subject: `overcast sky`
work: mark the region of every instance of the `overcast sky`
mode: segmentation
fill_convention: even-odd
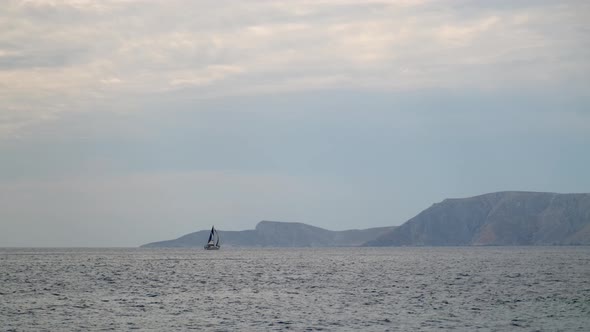
[[[563,1],[295,0],[291,1],[3,0],[0,4],[0,246],[135,246],[151,241],[169,239],[214,225],[223,230],[252,229],[259,220],[299,221],[334,230],[399,225],[434,203],[450,197],[463,197],[504,190],[590,193],[590,1]]]

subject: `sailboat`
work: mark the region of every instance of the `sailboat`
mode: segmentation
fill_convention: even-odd
[[[212,227],[207,244],[204,247],[205,250],[216,250],[220,249],[220,240],[219,233],[212,225]]]

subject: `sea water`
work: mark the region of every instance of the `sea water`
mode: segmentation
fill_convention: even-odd
[[[227,331],[319,330],[406,331],[459,330],[470,331],[590,331],[590,247],[464,247],[460,248],[430,248],[222,249],[216,252],[199,249],[0,249],[0,331],[67,331],[142,330],[167,331],[178,330]]]

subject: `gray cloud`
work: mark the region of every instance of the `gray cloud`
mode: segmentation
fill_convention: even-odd
[[[589,71],[587,62],[589,46],[586,36],[589,5],[584,2],[561,3],[529,1],[511,5],[451,1],[447,3],[432,1],[299,1],[240,3],[229,1],[171,1],[166,3],[149,1],[12,1],[3,4],[0,34],[0,78],[4,112],[19,112],[24,108],[31,110],[31,121],[39,121],[65,111],[88,110],[105,99],[118,100],[132,99],[148,94],[185,90],[187,96],[223,96],[241,94],[255,94],[328,88],[362,88],[398,91],[412,89],[439,88],[466,88],[479,89],[516,88],[522,85],[549,86],[573,80],[587,85],[583,78]],[[8,123],[3,126],[4,135],[17,133],[22,126]],[[110,103],[109,108],[127,109],[128,103]]]

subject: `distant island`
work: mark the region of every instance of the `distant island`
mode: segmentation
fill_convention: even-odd
[[[491,193],[468,198],[456,199],[447,199],[430,207],[392,231],[366,243],[365,246],[450,246],[485,245],[590,245],[590,194],[564,194],[533,192],[512,192]]]
[[[223,247],[339,247],[362,246],[462,246],[485,245],[590,245],[590,194],[566,194],[509,191],[486,194],[469,198],[449,199],[433,205],[398,227],[394,226],[358,230],[332,231],[301,223],[266,221],[260,221],[254,230],[234,231],[221,231]],[[172,240],[149,243],[141,247],[202,247],[208,236],[210,230],[202,230]]]
[[[220,230],[222,247],[344,247],[359,246],[391,231],[396,227],[383,227],[358,230],[332,231],[302,223],[290,222],[260,221],[254,230],[234,231],[226,231]],[[176,239],[172,240],[149,243],[141,247],[202,247],[209,236],[209,229],[188,234]]]

